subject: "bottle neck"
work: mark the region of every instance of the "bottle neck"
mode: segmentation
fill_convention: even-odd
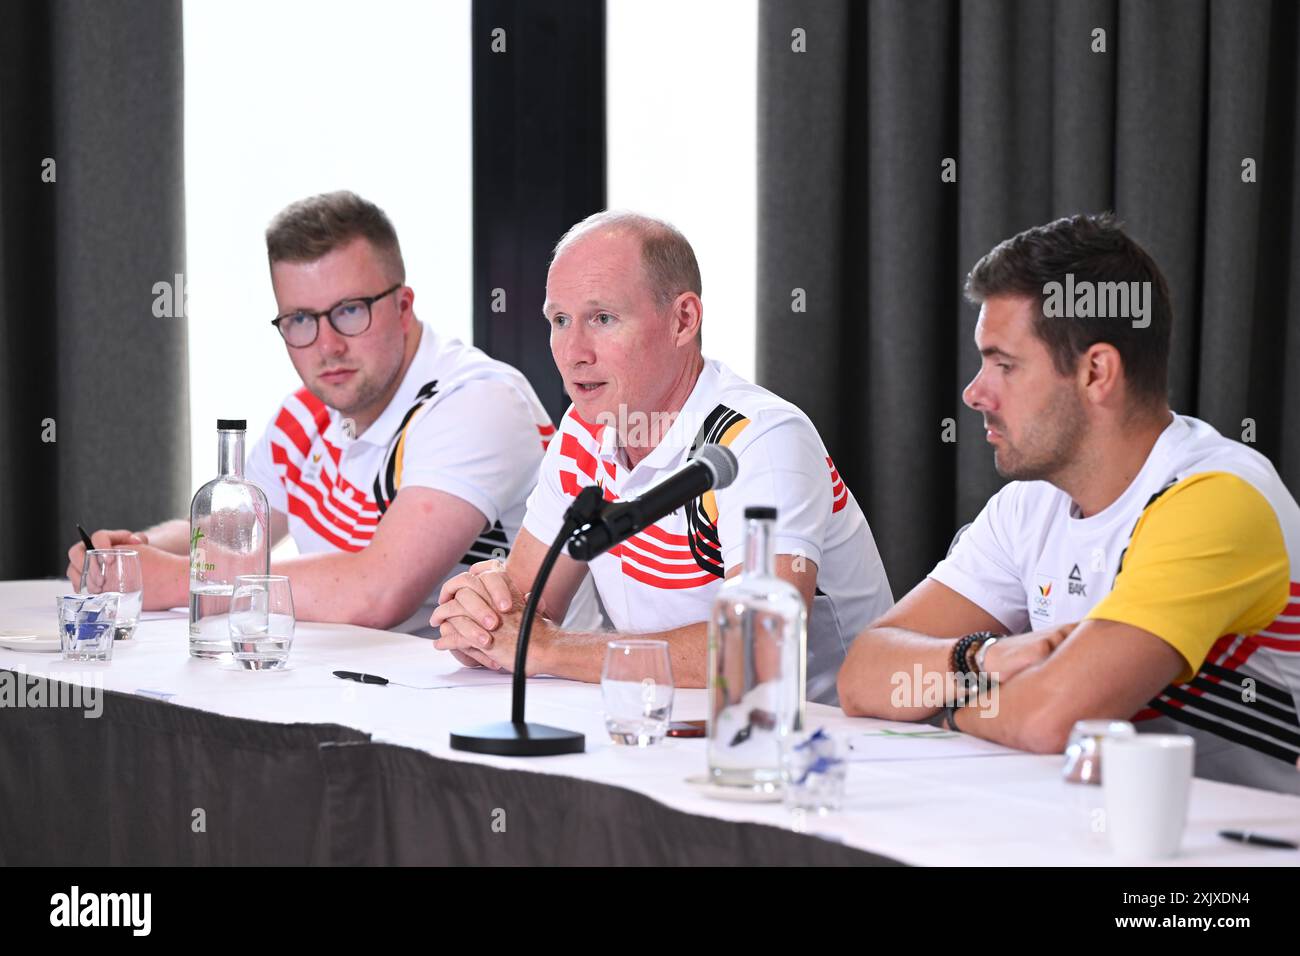
[[[773,576],[774,571],[773,540],[772,536],[773,522],[765,519],[748,519],[747,523],[744,574],[749,575]]]
[[[244,473],[244,449],[245,435],[244,431],[228,430],[218,430],[218,472],[220,476],[232,476],[242,478]]]

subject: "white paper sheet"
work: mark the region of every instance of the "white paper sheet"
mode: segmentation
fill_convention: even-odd
[[[923,724],[894,723],[875,727],[871,730],[859,732],[846,736],[846,759],[852,762],[936,760],[1012,755],[1017,755],[1018,751],[975,737]]]

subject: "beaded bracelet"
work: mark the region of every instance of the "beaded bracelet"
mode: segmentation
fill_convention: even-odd
[[[982,631],[961,637],[954,645],[950,657],[950,671],[954,674],[960,674],[970,672],[970,668],[967,655],[973,646],[982,641],[984,636]]]
[[[965,675],[967,681],[978,680],[979,670],[971,665],[970,655],[976,652],[988,641],[997,637],[994,633],[986,631],[969,634],[959,639],[953,647],[950,659],[950,671],[956,677]],[[955,707],[965,705],[967,687],[963,687],[959,698],[952,702]],[[954,693],[954,698],[959,697]]]

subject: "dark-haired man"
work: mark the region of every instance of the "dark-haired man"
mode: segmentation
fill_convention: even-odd
[[[382,209],[350,192],[334,192],[298,201],[279,213],[266,232],[267,251],[278,314],[273,323],[303,386],[288,396],[248,455],[244,475],[265,490],[271,509],[271,541],[291,535],[301,554],[274,562],[273,569],[290,577],[298,617],[431,634],[427,621],[443,579],[480,560],[509,552],[553,427],[527,380],[516,370],[459,341],[445,339],[416,317],[396,232]],[[143,532],[97,531],[92,538],[98,547],[128,544],[140,550],[145,571],[145,607],[166,608],[186,603],[188,587],[188,521],[179,518]],[[77,585],[85,548],[79,543],[69,549],[68,577]]]
[[[952,728],[1034,752],[1060,752],[1075,721],[1087,718],[1134,719],[1140,729],[1190,733],[1196,738],[1198,775],[1299,793],[1300,722],[1300,509],[1265,457],[1168,407],[1166,374],[1172,314],[1167,284],[1153,260],[1108,216],[1076,216],[1033,228],[1000,244],[978,262],[968,277],[967,294],[981,308],[974,338],[983,364],[962,399],[983,417],[999,474],[1014,480],[995,495],[930,575],[855,641],[838,681],[847,713],[920,721],[938,714]],[[924,691],[940,685],[957,690],[938,705]],[[953,674],[985,677],[968,683],[967,707]],[[1129,309],[1113,308],[1120,287],[1129,289]]]

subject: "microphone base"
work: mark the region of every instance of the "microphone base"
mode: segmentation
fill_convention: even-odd
[[[450,736],[450,749],[475,753],[508,756],[547,756],[585,752],[585,736],[580,733],[537,723],[515,723],[507,721],[482,725],[459,732],[452,732]]]

